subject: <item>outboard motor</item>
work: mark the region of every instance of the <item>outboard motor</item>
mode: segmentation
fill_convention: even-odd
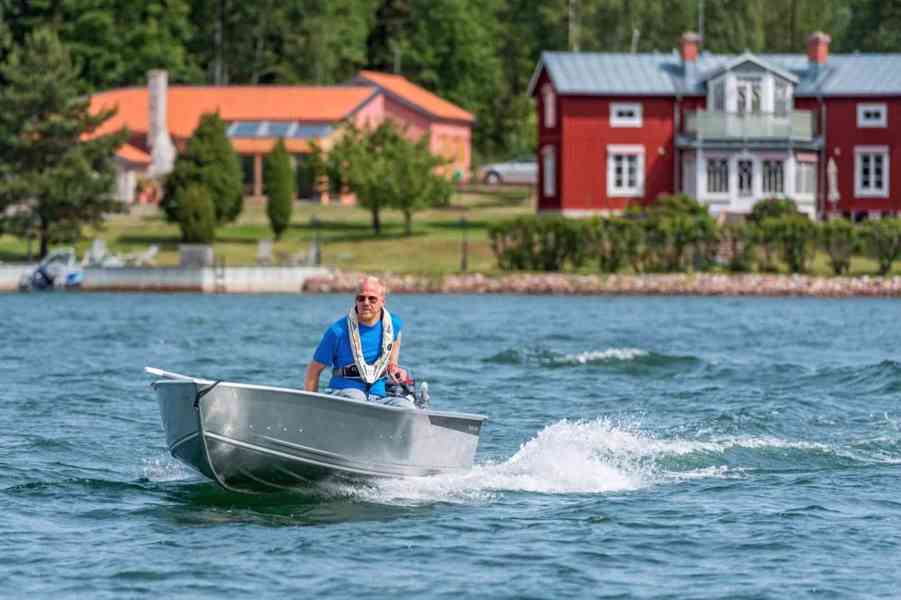
[[[389,378],[386,383],[386,392],[389,397],[396,397],[405,398],[413,402],[416,407],[420,409],[427,408],[430,404],[430,397],[428,391],[428,385],[425,381],[421,385],[418,393],[417,393],[415,380],[409,370],[407,377],[404,381],[398,382],[394,382]]]

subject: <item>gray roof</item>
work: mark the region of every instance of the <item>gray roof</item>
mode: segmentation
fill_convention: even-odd
[[[558,94],[580,95],[673,96],[678,94],[701,95],[705,93],[704,81],[741,61],[749,55],[720,55],[703,52],[693,67],[686,71],[678,54],[643,53],[637,54],[544,52],[538,64],[528,90],[532,93],[542,69],[546,68]],[[804,54],[753,54],[759,64],[768,66],[781,75],[796,78],[795,96],[886,96],[901,95],[901,54],[831,54],[824,65],[811,65]]]

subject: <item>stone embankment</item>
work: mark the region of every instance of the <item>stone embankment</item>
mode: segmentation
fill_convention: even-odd
[[[451,275],[440,278],[433,278],[402,275],[382,274],[381,278],[392,293],[478,293],[616,295],[762,296],[859,297],[901,297],[901,277],[822,277],[799,275],[748,274],[666,274],[610,275],[533,274],[519,273],[492,277],[476,274]],[[353,293],[363,273],[335,271],[328,275],[310,277],[304,282],[303,291],[309,293]]]

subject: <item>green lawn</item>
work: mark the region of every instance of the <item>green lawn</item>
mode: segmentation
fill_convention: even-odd
[[[333,205],[325,206],[304,201],[295,204],[291,224],[281,240],[274,244],[273,253],[276,264],[307,253],[316,232],[312,224],[315,217],[318,222],[323,264],[349,270],[387,271],[435,276],[460,270],[463,232],[460,220],[465,218],[469,250],[468,259],[469,270],[484,272],[498,271],[489,245],[487,231],[492,223],[534,213],[534,207],[527,188],[505,188],[498,190],[474,188],[466,192],[456,194],[448,207],[424,211],[414,216],[412,236],[404,236],[403,215],[397,211],[382,212],[382,232],[378,236],[373,233],[370,212],[359,208]],[[144,252],[151,243],[160,245],[157,266],[177,265],[180,234],[177,226],[166,223],[156,207],[136,206],[127,214],[111,215],[101,230],[86,228],[76,248],[79,257],[85,253],[95,238],[103,238],[112,252],[123,254]],[[246,201],[242,215],[237,222],[219,228],[214,249],[217,257],[223,257],[228,265],[254,265],[256,261],[259,240],[273,238],[263,203]],[[0,237],[0,261],[9,262],[25,261],[27,257],[26,241],[6,235]]]
[[[404,235],[402,214],[396,211],[385,211],[382,215],[382,234],[377,236],[372,232],[370,212],[359,208],[333,205],[325,206],[304,201],[295,204],[291,224],[281,240],[274,244],[273,254],[277,264],[307,253],[314,235],[313,218],[318,220],[323,264],[345,270],[381,271],[436,276],[460,271],[463,233],[460,219],[467,219],[468,270],[490,274],[499,272],[489,244],[487,230],[492,224],[524,215],[534,214],[534,198],[529,197],[529,188],[493,188],[475,186],[454,196],[449,207],[424,211],[415,215],[412,236]],[[180,234],[177,226],[165,222],[156,207],[133,207],[129,214],[110,215],[101,231],[87,228],[76,247],[79,257],[84,254],[95,237],[105,239],[111,251],[119,254],[142,253],[151,243],[160,245],[157,266],[177,265]],[[214,252],[229,265],[256,265],[258,240],[273,238],[263,203],[247,201],[239,221],[218,229]],[[23,240],[7,235],[0,237],[0,262],[21,262],[27,259],[27,243]],[[878,267],[874,260],[859,255],[851,261],[851,275],[875,275]],[[811,272],[818,275],[832,275],[827,255],[821,251],[814,257]],[[901,274],[901,264],[896,264],[892,275]],[[583,266],[582,273],[592,272],[593,265]]]

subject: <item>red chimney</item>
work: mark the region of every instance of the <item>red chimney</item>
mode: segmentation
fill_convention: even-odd
[[[829,45],[831,41],[831,37],[825,33],[821,32],[814,32],[808,37],[807,44],[807,54],[810,62],[822,65],[827,62],[829,51]]]
[[[694,62],[698,59],[701,38],[696,32],[684,32],[681,38],[681,55],[683,62]]]

